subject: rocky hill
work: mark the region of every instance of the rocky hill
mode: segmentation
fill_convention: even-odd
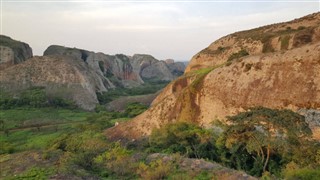
[[[0,35],[0,70],[4,69],[13,65],[16,64],[20,63],[33,56],[32,51],[32,50],[28,44],[14,40],[9,37],[2,35]]]
[[[56,45],[52,45],[45,50],[44,55],[64,55],[71,56],[76,58],[81,59],[99,74],[104,76],[109,79],[116,86],[131,87],[138,86],[146,81],[171,81],[179,76],[183,74],[185,67],[182,63],[174,63],[176,62],[167,63],[164,61],[160,61],[156,59],[150,55],[140,54],[136,54],[131,57],[121,54],[113,55],[109,55],[101,53],[89,52],[90,51],[74,48],[70,48]]]
[[[183,63],[179,63],[160,61],[149,55],[136,54],[132,57],[120,54],[116,55],[108,55],[101,53],[96,53],[85,50],[54,45],[48,47],[43,56],[32,58],[32,50],[27,44],[13,40],[7,36],[1,37],[0,51],[1,55],[0,66],[1,71],[0,76],[0,88],[5,91],[16,94],[28,88],[38,86],[45,87],[47,94],[56,96],[74,101],[80,107],[87,110],[93,110],[98,101],[96,92],[105,92],[110,89],[121,88],[130,88],[142,85],[146,82],[156,82],[171,81],[181,75],[184,71],[185,67]]]
[[[88,110],[92,110],[98,102],[96,95],[96,90],[106,91],[106,85],[110,83],[102,75],[98,74],[91,68],[86,65],[85,62],[79,61],[78,59],[66,56],[36,56],[22,63],[7,68],[0,73],[1,88],[5,91],[18,93],[31,87],[45,87],[47,95],[72,100],[80,107]]]
[[[289,109],[307,114],[307,120],[313,131],[315,138],[320,139],[320,134],[317,117],[320,107],[320,13],[315,13],[289,22],[270,25],[229,35],[218,40],[194,56],[187,68],[185,74],[167,86],[159,96],[155,99],[151,108],[130,122],[121,124],[106,131],[107,135],[112,138],[137,138],[150,134],[153,128],[160,127],[168,123],[179,121],[185,121],[194,122],[206,127],[210,126],[213,121],[217,119],[223,120],[227,116],[236,114],[248,108],[258,106],[280,109]],[[317,112],[311,116],[309,112]]]
[[[319,22],[320,14],[316,13],[289,22],[274,24],[261,27],[254,29],[234,33],[221,38],[211,44],[206,48],[194,55],[190,63],[186,69],[186,73],[195,70],[207,67],[211,67],[222,64],[227,61],[231,61],[234,56],[230,55],[239,53],[241,50],[245,50],[249,55],[255,55],[290,50],[320,40],[320,31]]]

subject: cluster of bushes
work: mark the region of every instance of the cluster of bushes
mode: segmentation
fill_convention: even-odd
[[[141,105],[135,103],[128,105],[126,112],[98,112],[87,118],[88,123],[75,125],[68,133],[59,135],[43,151],[42,156],[44,160],[54,162],[53,169],[32,168],[18,177],[48,177],[53,174],[68,174],[75,177],[90,178],[125,179],[213,179],[208,174],[199,172],[190,172],[179,169],[179,160],[175,159],[175,155],[171,156],[173,160],[167,161],[161,158],[150,160],[148,154],[157,152],[171,154],[173,153],[192,158],[202,158],[220,163],[231,168],[245,171],[253,176],[273,176],[277,178],[294,179],[315,179],[319,177],[320,159],[320,144],[310,138],[311,132],[304,120],[303,116],[288,110],[277,110],[259,107],[227,118],[227,123],[216,123],[212,129],[204,129],[195,124],[184,122],[179,122],[166,125],[158,129],[154,129],[148,139],[135,142],[130,142],[126,147],[118,142],[109,143],[102,131],[106,128],[113,126],[112,120],[139,112]]]
[[[229,125],[216,124],[216,127],[222,131],[203,129],[193,124],[183,122],[167,125],[159,129],[155,129],[152,133],[149,139],[149,146],[148,150],[151,152],[180,153],[189,157],[204,158],[215,161],[232,168],[245,171],[250,174],[255,176],[259,176],[270,173],[278,177],[297,177],[301,174],[313,176],[317,175],[316,171],[320,166],[320,162],[316,159],[320,159],[320,143],[310,139],[311,132],[308,126],[305,122],[303,116],[288,110],[276,110],[265,108],[254,108],[249,111],[228,118]],[[299,170],[294,173],[288,164],[295,164],[294,170]],[[307,167],[308,171],[303,169]]]
[[[229,56],[228,61],[232,61],[232,60],[240,58],[246,56],[250,55],[249,54],[245,49],[243,49],[239,51],[230,55],[230,58]]]
[[[33,87],[23,91],[19,94],[16,96],[1,90],[0,93],[0,109],[9,109],[19,107],[33,107],[37,108],[44,107],[57,107],[70,108],[74,108],[76,107],[74,103],[72,101],[58,97],[55,97],[47,95],[44,88],[42,87]]]
[[[140,86],[131,88],[117,88],[113,90],[108,90],[110,91],[100,93],[100,92],[97,93],[97,97],[99,101],[100,104],[106,104],[122,96],[129,96],[142,95],[151,94],[155,93],[165,87],[169,82],[167,81],[159,81],[155,82],[151,81],[149,82],[147,82]]]
[[[105,107],[103,106],[97,106],[96,111],[99,114],[92,115],[96,117],[99,116],[103,116],[107,117],[111,119],[124,118],[131,118],[136,116],[142,113],[148,109],[148,106],[142,104],[137,102],[132,102],[134,103],[129,103],[127,104],[125,109],[123,112],[113,111],[105,111]]]

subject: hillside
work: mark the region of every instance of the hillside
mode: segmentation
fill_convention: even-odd
[[[106,91],[106,85],[113,86],[102,75],[98,74],[83,62],[71,57],[63,56],[45,56],[41,57],[36,56],[24,62],[8,68],[0,72],[0,77],[1,87],[3,91],[18,94],[24,90],[33,87],[44,87],[46,92],[47,96],[56,97],[72,100],[80,107],[84,109],[91,110],[95,107],[98,102],[96,94],[96,91]],[[105,80],[104,83],[101,79]]]
[[[189,64],[184,75],[168,85],[156,99],[150,109],[133,120],[110,129],[106,131],[107,136],[116,139],[127,138],[131,139],[149,135],[153,128],[161,127],[171,122],[184,121],[192,122],[206,127],[210,126],[212,121],[219,119],[224,120],[226,116],[234,115],[251,107],[261,106],[278,109],[290,109],[294,111],[310,111],[314,112],[312,116],[317,118],[320,111],[320,29],[320,13],[315,13],[289,22],[265,26],[260,28],[236,33],[226,36],[214,42],[207,48],[195,55]],[[310,118],[315,123],[309,123],[314,133],[314,138],[320,139],[318,119]]]
[[[18,41],[14,40],[9,37],[2,35],[0,35],[0,70],[4,69],[13,65],[16,64],[20,63],[33,56],[32,51],[32,50],[28,44]]]
[[[206,48],[194,55],[186,69],[186,73],[190,72],[190,71],[208,67],[212,67],[232,60],[232,54],[235,54],[244,49],[249,55],[257,55],[266,53],[281,52],[299,47],[314,42],[318,42],[320,39],[320,30],[319,23],[320,13],[315,13],[304,17],[288,22],[269,25],[249,30],[234,33],[221,38],[211,44]]]
[[[32,58],[32,51],[28,44],[13,40],[5,35],[1,40],[0,55],[1,53],[0,69],[2,70],[0,76],[0,86],[1,92],[12,94],[12,97],[16,96],[24,90],[36,87],[44,87],[46,92],[47,96],[53,96],[73,101],[77,106],[87,110],[92,110],[100,103],[104,104],[106,100],[101,100],[100,96],[110,101],[119,96],[114,97],[106,92],[113,91],[122,92],[130,89],[134,92],[135,88],[142,89],[144,88],[154,90],[147,93],[154,93],[162,88],[169,82],[183,74],[185,67],[183,63],[171,61],[159,61],[150,55],[138,54],[132,56],[132,57],[120,54],[116,55],[108,55],[101,53],[92,52],[85,50],[54,45],[50,46],[45,50],[44,55]],[[121,96],[141,95],[142,94],[130,94],[120,93]]]
[[[44,51],[44,56],[49,55],[62,55],[71,56],[82,60],[98,73],[104,76],[109,79],[113,83],[115,87],[125,87],[129,88],[138,86],[142,84],[147,81],[171,81],[177,77],[183,74],[185,67],[183,63],[176,62],[167,63],[164,61],[160,61],[154,58],[153,56],[144,54],[136,54],[132,56],[128,56],[121,54],[113,55],[109,55],[102,53],[97,53],[75,48],[63,47],[64,46],[51,45]]]

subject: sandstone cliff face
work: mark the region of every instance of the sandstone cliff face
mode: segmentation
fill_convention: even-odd
[[[105,90],[101,75],[96,73],[92,68],[87,66],[85,62],[79,61],[79,59],[68,56],[52,56],[34,57],[29,60],[8,68],[0,72],[0,87],[6,91],[14,92],[18,92],[31,87],[36,86],[45,87],[47,95],[60,97],[74,101],[81,108],[88,110],[93,110],[98,102],[96,95],[96,90]]]
[[[174,65],[177,64],[173,62],[168,65],[164,61],[160,61],[156,59],[150,55],[136,54],[131,57],[121,54],[113,55],[108,55],[101,53],[96,53],[83,50],[75,48],[69,48],[61,46],[51,45],[44,53],[44,55],[64,55],[71,56],[76,58],[81,59],[88,64],[91,68],[95,69],[97,73],[102,75],[111,80],[113,86],[118,86],[131,87],[138,86],[149,80],[164,81],[170,81],[174,79],[179,75],[184,72],[185,67],[181,65]]]
[[[32,51],[28,44],[14,40],[9,37],[2,35],[0,35],[0,70],[4,69],[13,65],[16,64],[20,63],[33,56]]]
[[[307,35],[307,40],[297,44],[292,43],[288,48],[275,50],[267,53],[262,51],[264,45],[258,42],[252,42],[251,38],[238,40],[234,39],[228,46],[228,50],[220,54],[207,54],[202,51],[201,58],[193,59],[188,67],[188,72],[167,86],[159,96],[155,99],[151,108],[147,111],[129,122],[107,130],[106,133],[112,138],[136,138],[150,134],[153,128],[156,128],[168,123],[178,121],[189,121],[194,122],[206,127],[210,126],[210,123],[217,119],[223,120],[227,116],[234,115],[248,108],[258,106],[281,109],[285,108],[297,111],[302,109],[320,111],[320,41],[319,37],[320,19],[320,12],[291,22],[263,27],[262,29],[276,29],[283,26],[284,28],[290,25],[291,28],[302,25],[313,25],[311,36]],[[244,48],[250,55],[243,57],[237,58],[229,63],[226,63],[230,54]],[[309,123],[314,133],[315,138],[320,139],[317,133],[320,128],[317,123]],[[221,39],[209,46],[217,48],[221,46],[221,41],[226,42],[231,35]],[[303,34],[305,30],[301,28],[294,33],[291,41]],[[261,33],[261,28],[248,31],[252,34]],[[319,122],[316,115],[314,119],[306,121]],[[242,43],[251,41],[250,46]]]

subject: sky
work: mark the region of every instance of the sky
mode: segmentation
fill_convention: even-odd
[[[188,61],[197,53],[221,37],[237,31],[253,28],[269,24],[287,21],[320,11],[320,0],[291,1],[263,0],[251,0],[216,1],[212,0],[200,1],[139,1],[129,0],[125,1],[69,0],[0,0],[1,22],[0,33],[9,36],[14,39],[27,43],[32,47],[34,55],[42,55],[47,47],[54,44],[69,47],[74,47],[107,54],[124,54],[128,55],[139,54],[150,54],[159,59],[174,59],[180,61]]]

